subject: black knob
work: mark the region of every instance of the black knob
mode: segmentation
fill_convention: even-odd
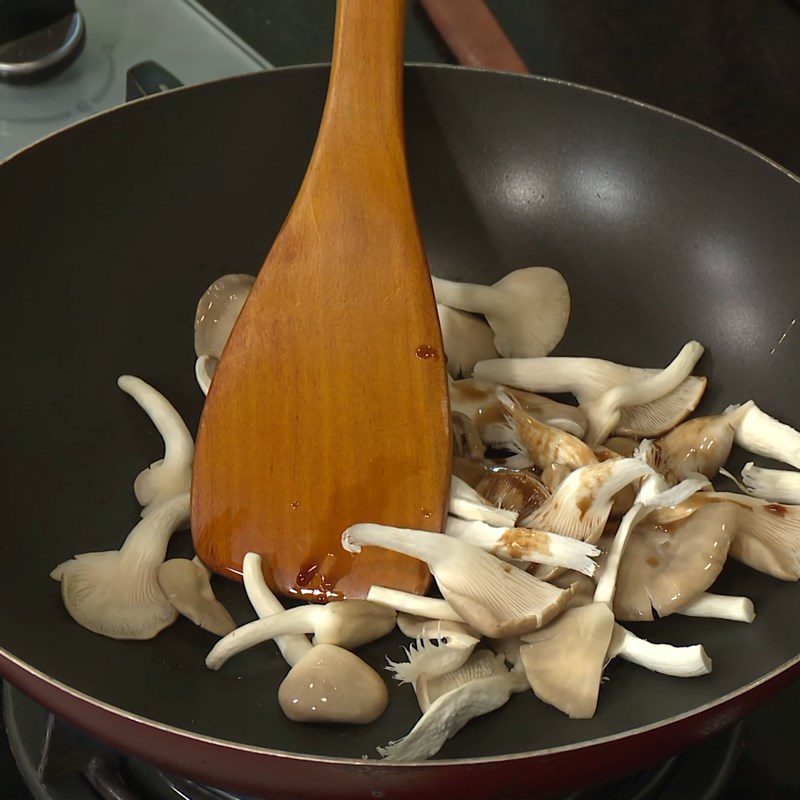
[[[56,74],[72,63],[82,50],[85,36],[85,26],[82,16],[75,6],[74,0],[0,0],[0,80],[15,82],[31,82],[43,80]]]

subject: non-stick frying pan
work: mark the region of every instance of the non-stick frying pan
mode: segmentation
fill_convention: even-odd
[[[0,667],[7,678],[50,708],[117,746],[189,777],[262,795],[315,797],[546,796],[644,766],[709,735],[752,709],[797,673],[800,650],[800,588],[729,563],[715,590],[751,596],[759,613],[753,625],[674,617],[636,628],[640,636],[676,644],[703,643],[715,662],[712,676],[688,680],[654,675],[627,663],[611,663],[594,720],[573,722],[527,693],[468,726],[429,763],[397,767],[362,759],[411,728],[419,713],[410,687],[393,687],[389,711],[371,727],[304,727],[288,722],[277,708],[276,687],[287,669],[271,644],[249,651],[214,674],[202,662],[214,638],[183,619],[151,642],[116,642],[84,631],[67,616],[49,570],[75,553],[117,547],[137,518],[131,478],[158,455],[159,441],[140,411],[114,385],[119,373],[136,373],[161,388],[194,426],[203,400],[193,381],[192,318],[198,294],[220,273],[257,271],[299,185],[319,122],[328,74],[324,66],[286,69],[180,90],[98,116],[25,150],[0,167],[3,381],[0,405],[3,528],[0,591]],[[431,269],[446,277],[490,283],[514,268],[542,263],[560,269],[570,283],[573,317],[559,353],[598,356],[645,366],[663,365],[692,337],[709,347],[700,370],[711,378],[705,411],[753,397],[770,413],[798,425],[800,338],[791,328],[800,301],[800,181],[745,147],[688,121],[625,99],[556,81],[440,67],[410,67],[406,76],[407,143],[414,194]],[[218,593],[240,622],[253,617],[240,586],[220,581]],[[399,638],[365,647],[365,656],[379,668],[386,653],[398,654]],[[174,540],[174,552],[190,553],[188,534]]]

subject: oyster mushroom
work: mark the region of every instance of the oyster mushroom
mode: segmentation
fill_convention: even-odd
[[[395,662],[387,659],[388,668],[399,682],[415,684],[423,676],[429,678],[444,675],[457,669],[465,663],[481,640],[464,631],[465,626],[454,623],[430,620],[422,626],[416,641],[403,650],[407,660]]]
[[[686,616],[721,619],[748,623],[752,623],[755,618],[755,610],[752,600],[746,597],[721,595],[704,592],[688,603],[676,609],[674,613]]]
[[[478,521],[471,521],[448,517],[445,528],[446,535],[475,546],[506,561],[534,562],[572,569],[590,576],[594,574],[597,565],[591,559],[601,552],[593,545],[580,540],[543,531],[516,527],[497,527]]]
[[[158,584],[165,596],[178,612],[200,627],[219,636],[225,636],[237,626],[229,613],[215,596],[211,585],[208,570],[189,559],[176,558],[165,561],[157,567],[156,576]]]
[[[437,302],[453,308],[484,315],[495,334],[494,345],[501,355],[507,357],[530,357],[547,355],[563,337],[570,314],[570,298],[567,283],[558,271],[544,267],[532,267],[511,272],[491,286],[463,283],[432,277]]]
[[[216,359],[220,358],[235,323],[255,281],[253,276],[242,274],[229,274],[221,277],[209,286],[198,302],[194,326],[194,343],[197,356],[209,356]]]
[[[756,467],[753,462],[748,462],[743,468],[741,474],[745,490],[750,494],[756,497],[780,503],[800,504],[800,472],[784,470],[768,469]]]
[[[498,398],[505,410],[507,422],[518,438],[525,452],[529,454],[534,465],[541,470],[553,464],[563,464],[572,469],[599,462],[597,458],[589,446],[572,434],[539,421],[524,409],[519,401],[503,391],[498,391]]]
[[[430,618],[399,612],[397,618],[397,626],[405,636],[414,639],[420,638],[425,639],[439,639],[449,633],[458,634],[466,634],[474,638],[479,635],[471,629],[465,623],[447,620]]]
[[[499,638],[536,629],[560,613],[569,598],[569,593],[540,580],[467,543],[438,534],[366,523],[351,526],[342,535],[342,546],[349,552],[359,552],[362,546],[378,546],[417,558],[427,563],[445,600],[469,625],[484,636]]]
[[[165,448],[164,457],[139,473],[134,482],[134,493],[142,508],[141,516],[145,517],[160,504],[188,491],[191,484],[191,472],[194,453],[194,441],[184,422],[176,410],[163,395],[139,378],[125,374],[118,379],[118,386],[135,400],[148,416],[163,439]]]
[[[617,656],[655,672],[676,677],[697,677],[708,674],[712,671],[712,662],[702,645],[693,645],[678,647],[667,644],[652,643],[636,636],[622,626],[615,624],[607,656],[609,660]]]
[[[160,504],[132,530],[119,550],[81,554],[59,565],[51,574],[61,582],[61,593],[65,608],[75,621],[92,632],[116,639],[150,639],[177,620],[178,613],[158,585],[157,570],[164,560],[169,540],[173,533],[189,523],[189,494],[183,494]]]
[[[332,644],[349,649],[354,649],[389,633],[395,625],[395,612],[366,600],[342,600],[331,602],[323,606],[301,606],[245,624],[221,639],[207,655],[206,664],[210,669],[217,670],[233,656],[258,644],[285,634],[314,634],[314,644]]]
[[[590,719],[596,710],[602,673],[614,626],[614,616],[608,606],[602,603],[593,603],[584,606],[569,609],[560,617],[541,630],[525,635],[519,653],[526,677],[535,694],[544,702],[557,708],[572,718]]]
[[[735,436],[735,443],[749,452],[779,461],[800,469],[800,432],[768,415],[751,400],[741,406],[731,406],[725,413],[734,413],[737,417]]]
[[[458,670],[434,680],[420,688],[420,705],[426,707],[421,718],[407,735],[377,750],[386,761],[403,762],[424,760],[436,754],[448,739],[452,737],[472,719],[495,710],[506,703],[512,693],[522,688],[518,677],[504,667],[502,657],[497,657],[488,651],[478,651]]]
[[[330,644],[318,644],[309,650],[292,668],[279,687],[278,698],[281,709],[290,720],[301,722],[324,723],[369,724],[382,715],[388,704],[388,693],[385,683],[376,672],[357,656],[346,649]]]
[[[518,523],[523,527],[548,531],[595,544],[600,537],[610,513],[616,494],[632,482],[652,473],[652,468],[637,459],[625,459],[621,458],[579,468],[567,476],[547,501]]]
[[[548,488],[528,471],[499,468],[486,472],[475,487],[477,492],[493,505],[499,508],[515,512],[517,516],[526,516],[541,505],[550,495]]]
[[[477,520],[501,526],[513,526],[516,521],[517,516],[515,512],[498,508],[490,504],[474,489],[467,483],[456,476],[452,476],[449,500],[449,513],[468,520]]]
[[[285,610],[280,602],[269,588],[264,578],[262,567],[262,556],[251,552],[244,555],[242,572],[244,587],[250,603],[259,618],[264,618],[281,613]],[[274,637],[274,640],[284,659],[291,666],[295,665],[313,648],[305,634],[285,634]]]
[[[737,527],[738,511],[735,505],[728,503],[716,503],[700,508],[684,519],[672,523],[640,522],[633,531],[620,564],[614,603],[615,616],[620,620],[653,620],[652,608],[662,617],[668,615],[695,599],[709,588],[721,572]]]
[[[449,382],[449,394],[452,411],[463,413],[473,421],[482,435],[491,424],[504,421],[505,413],[498,396],[498,391],[504,391],[518,401],[524,410],[541,422],[566,431],[579,438],[585,434],[588,424],[585,413],[578,407],[561,403],[541,395],[501,386],[491,381],[472,378]]]
[[[447,370],[454,379],[460,376],[471,376],[474,366],[479,361],[497,357],[498,353],[493,343],[494,335],[488,324],[480,317],[437,303],[437,309],[444,347],[447,358]]]
[[[549,357],[521,359],[497,359],[477,363],[474,372],[475,379],[494,382],[533,392],[558,393],[568,392],[573,394],[582,406],[595,400],[615,387],[640,382],[660,372],[659,370],[630,367],[599,359],[589,358]],[[651,437],[661,435],[685,419],[697,406],[705,390],[707,379],[688,375],[676,388],[653,401],[621,408],[619,420],[613,431],[620,436]]]
[[[385,587],[374,585],[369,588],[367,597],[369,601],[400,612],[430,619],[457,622],[463,622],[463,618],[442,599],[427,597]]]

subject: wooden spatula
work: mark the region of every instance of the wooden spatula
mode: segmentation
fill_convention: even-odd
[[[449,413],[444,355],[430,279],[408,184],[402,125],[402,78],[403,0],[338,0],[329,92],[315,148],[298,196],[262,268],[220,360],[200,422],[193,473],[192,530],[196,549],[204,563],[219,573],[237,578],[246,551],[262,553],[266,578],[280,593],[316,600],[362,597],[373,583],[422,593],[430,580],[424,563],[372,547],[355,556],[341,550],[340,533],[355,522],[376,522],[417,529],[442,530],[450,469]]]

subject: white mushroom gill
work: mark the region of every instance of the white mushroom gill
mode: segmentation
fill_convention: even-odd
[[[349,552],[359,552],[362,546],[378,546],[417,558],[427,563],[445,600],[472,628],[484,635],[494,638],[535,630],[561,612],[570,593],[539,580],[470,544],[431,532],[401,529],[368,523],[351,526],[342,535],[342,546]]]
[[[495,333],[494,344],[500,354],[507,357],[530,357],[547,355],[563,337],[570,314],[570,298],[568,286],[558,271],[544,267],[532,267],[514,271],[490,286],[456,282],[435,277],[432,280],[437,302],[464,311],[483,314]]]
[[[178,614],[157,583],[157,569],[164,560],[169,540],[173,533],[189,523],[189,494],[183,494],[161,504],[137,524],[119,550],[80,554],[60,565],[53,571],[60,577],[62,598],[66,609],[76,622],[93,632],[117,639],[149,639],[174,622]]]
[[[180,415],[164,396],[141,379],[127,374],[118,378],[118,386],[135,400],[148,416],[163,439],[165,450],[163,458],[153,463],[139,474],[134,482],[134,492],[138,501],[142,506],[141,516],[145,517],[162,503],[190,490],[192,462],[194,455],[194,440]]]
[[[452,517],[448,517],[444,531],[446,535],[471,544],[506,561],[513,562],[533,562],[572,569],[590,576],[594,574],[597,566],[592,559],[601,552],[594,545],[577,539],[547,532],[518,527],[497,527],[478,521],[468,521]]]
[[[388,668],[400,683],[415,683],[423,675],[430,678],[447,674],[459,668],[465,663],[481,640],[464,632],[445,629],[446,624],[439,621],[431,621],[424,626],[419,637],[404,650],[406,661],[394,661],[387,659]]]
[[[730,406],[725,413],[734,413],[737,417],[735,437],[736,444],[751,453],[780,461],[800,469],[800,432],[763,412],[752,400],[740,406]]]
[[[755,467],[754,462],[749,462],[742,468],[741,477],[746,491],[753,496],[780,503],[800,504],[800,472]]]

